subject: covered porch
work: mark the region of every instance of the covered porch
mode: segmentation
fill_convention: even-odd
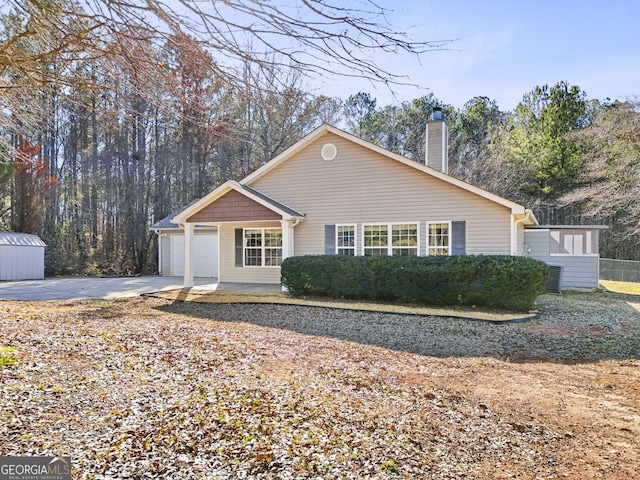
[[[194,254],[193,241],[196,225],[203,226],[216,227],[219,233],[217,248],[218,264],[217,278],[220,283],[251,284],[280,284],[280,263],[286,258],[294,255],[294,229],[304,219],[304,215],[249,187],[242,185],[237,182],[229,181],[219,187],[208,195],[178,214],[172,221],[180,226],[184,233],[184,270],[183,287],[194,287],[194,266],[198,259]]]

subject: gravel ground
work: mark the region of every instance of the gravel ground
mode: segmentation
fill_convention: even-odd
[[[628,303],[639,299],[598,293],[540,297],[541,316],[525,323],[496,324],[480,321],[281,305],[173,303],[162,299],[142,298],[123,301],[81,301],[37,303],[3,302],[0,306],[0,346],[14,347],[18,365],[3,368],[0,373],[0,455],[72,455],[75,478],[265,479],[510,478],[637,478],[640,470],[638,369],[640,352],[640,314]]]
[[[268,327],[288,330],[308,335],[328,337],[424,355],[440,357],[460,356],[467,357],[492,357],[509,360],[548,360],[556,362],[587,362],[618,359],[640,358],[640,332],[639,313],[624,300],[629,297],[605,293],[586,294],[580,293],[567,293],[563,296],[547,294],[539,298],[536,306],[542,313],[530,321],[505,323],[444,317],[377,313],[325,308],[255,304],[209,304],[205,307],[178,303],[169,307],[179,312],[182,305],[205,318],[245,322]]]

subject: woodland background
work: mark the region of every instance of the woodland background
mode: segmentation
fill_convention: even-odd
[[[310,75],[321,74],[323,63],[305,64],[276,48],[259,55],[250,43],[240,46],[220,36],[216,51],[162,16],[162,10],[154,13],[173,27],[165,30],[134,15],[138,10],[117,10],[118,5],[105,0],[106,13],[61,0],[11,1],[0,17],[0,230],[39,234],[46,243],[46,274],[133,274],[157,272],[157,238],[149,226],[229,179],[240,179],[281,152],[324,121],[333,124],[388,149],[418,161],[424,159],[425,125],[434,107],[442,107],[450,128],[450,174],[533,209],[541,223],[610,225],[610,230],[602,234],[601,249],[603,257],[640,260],[640,101],[619,102],[589,98],[580,87],[561,80],[556,85],[532,86],[514,111],[503,111],[491,98],[474,97],[458,110],[433,94],[393,105],[378,105],[374,96],[360,91],[345,99],[316,95],[307,83]],[[270,24],[280,18],[284,32],[298,27],[303,45],[307,34],[286,15],[277,18],[278,11],[243,12]],[[343,63],[365,78],[382,73],[347,57]],[[439,48],[435,44],[404,44],[395,37],[396,45],[409,50]],[[232,67],[221,65],[217,52],[234,58]],[[369,32],[370,23],[352,26]],[[239,8],[252,2],[237,2]]]

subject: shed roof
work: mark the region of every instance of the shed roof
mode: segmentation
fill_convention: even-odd
[[[564,229],[581,230],[606,230],[610,228],[605,225],[546,225],[528,225],[524,228],[529,229],[541,229],[545,230],[547,229],[560,230]]]
[[[46,247],[46,244],[41,240],[39,236],[32,234],[20,233],[4,232],[0,232],[0,246],[27,246]]]

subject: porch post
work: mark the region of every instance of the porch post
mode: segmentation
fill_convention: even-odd
[[[294,247],[293,240],[293,220],[286,219],[281,220],[282,234],[282,259],[284,259],[293,256]]]
[[[184,226],[184,275],[183,286],[186,288],[190,288],[194,286],[193,271],[192,247],[195,224],[191,223],[186,223]]]

